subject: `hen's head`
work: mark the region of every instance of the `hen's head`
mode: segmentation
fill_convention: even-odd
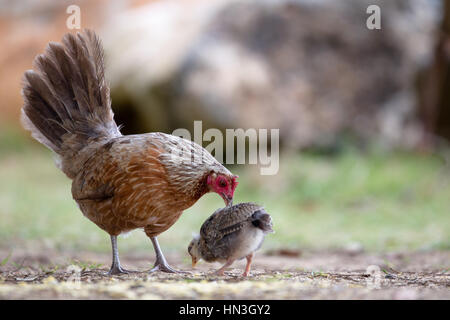
[[[207,178],[207,184],[210,191],[215,192],[221,196],[224,200],[226,205],[232,205],[235,190],[238,184],[237,180],[238,176],[230,173],[224,173],[212,171]]]

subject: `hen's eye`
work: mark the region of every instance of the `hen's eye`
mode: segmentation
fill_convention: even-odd
[[[219,182],[219,186],[222,187],[226,187],[227,186],[227,182],[224,180],[220,180]]]

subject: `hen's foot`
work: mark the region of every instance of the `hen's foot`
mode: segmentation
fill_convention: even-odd
[[[156,256],[156,261],[154,267],[148,273],[152,273],[157,271],[169,273],[173,273],[190,274],[190,272],[177,270],[172,268],[167,262],[159,246],[159,244],[156,237],[150,237],[151,240],[155,250]]]
[[[112,275],[128,274],[133,273],[138,271],[132,271],[126,270],[121,267],[121,264],[119,258],[119,254],[117,244],[117,236],[110,235],[110,239],[111,237],[112,251],[112,264],[110,269],[107,275],[111,276]]]
[[[128,274],[133,273],[137,273],[140,271],[135,271],[123,269],[121,265],[119,264],[120,265],[113,264],[115,265],[112,265],[107,274],[109,276],[115,276],[121,274]]]
[[[189,274],[191,273],[187,271],[177,270],[171,267],[169,264],[165,263],[159,263],[157,262],[153,268],[149,271],[149,273],[153,273],[158,271],[163,272],[170,273]]]
[[[112,266],[110,270],[109,270],[107,274],[108,276],[117,275],[126,274],[135,273],[138,271],[132,271],[124,269],[119,265],[120,266]]]

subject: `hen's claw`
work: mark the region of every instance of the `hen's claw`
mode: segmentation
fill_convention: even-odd
[[[156,255],[156,261],[154,267],[148,272],[151,273],[158,271],[169,273],[175,273],[190,274],[190,272],[177,270],[172,268],[167,262],[159,246],[159,244],[156,237],[152,237],[150,238],[154,247]]]
[[[113,266],[107,273],[108,276],[115,275],[128,274],[132,273],[136,273],[138,271],[132,271],[124,269],[120,266]]]
[[[163,272],[170,273],[189,274],[191,273],[187,271],[177,270],[173,268],[169,265],[166,263],[156,263],[154,267],[149,271],[149,273],[153,273],[158,271]]]

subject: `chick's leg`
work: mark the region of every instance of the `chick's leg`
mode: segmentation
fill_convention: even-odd
[[[242,276],[247,277],[249,274],[251,266],[252,261],[254,254],[252,253],[246,256],[247,262],[247,263],[244,273],[243,272]]]
[[[130,273],[130,271],[123,269],[121,266],[119,258],[119,254],[117,244],[117,236],[112,236],[111,234],[112,254],[112,264],[110,269],[108,273],[108,275],[113,275]]]
[[[156,261],[154,266],[150,271],[150,273],[157,271],[165,272],[170,273],[189,273],[187,272],[174,269],[168,264],[162,252],[157,239],[156,237],[150,237],[151,240],[155,250],[156,257]]]
[[[224,276],[224,272],[226,268],[233,264],[234,260],[228,259],[230,260],[227,260],[225,264],[219,269],[214,273],[214,274],[222,276],[223,274]]]

